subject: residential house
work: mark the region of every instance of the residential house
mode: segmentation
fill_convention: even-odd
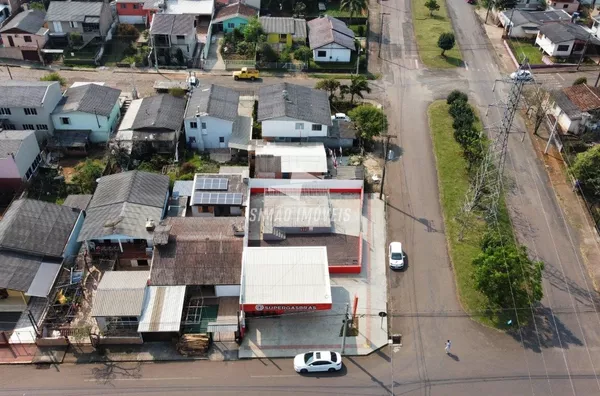
[[[539,31],[539,27],[547,23],[564,22],[570,22],[571,16],[563,10],[530,11],[518,10],[506,10],[499,13],[499,20],[503,27],[508,31],[511,38],[535,38]]]
[[[58,82],[3,80],[0,85],[0,124],[5,129],[36,130],[38,141],[42,141],[52,134],[54,129],[51,118],[52,113],[62,97],[62,93]]]
[[[31,315],[27,310],[28,306],[37,305],[45,306],[56,280],[65,261],[70,261],[78,252],[80,245],[76,240],[83,221],[83,215],[80,210],[46,202],[28,199],[18,199],[13,202],[5,213],[0,223],[0,312],[14,313],[14,321],[3,323],[2,330],[7,330],[11,343],[34,343],[36,339],[36,330],[32,322],[41,323],[43,312],[35,310]]]
[[[211,84],[193,89],[187,105],[184,122],[186,134],[186,140],[189,146],[200,151],[226,148],[231,147],[245,149],[251,137],[251,128],[252,122],[250,117],[238,116],[239,93],[232,89]]]
[[[69,87],[64,93],[63,97],[52,114],[52,121],[55,129],[54,136],[58,141],[65,142],[60,146],[69,147],[69,142],[78,143],[76,140],[70,139],[72,131],[82,131],[87,132],[87,137],[90,143],[106,143],[115,129],[120,115],[120,103],[119,98],[121,91],[117,89],[93,83]]]
[[[150,31],[152,43],[156,48],[158,56],[163,57],[168,56],[172,59],[176,59],[177,50],[181,50],[185,59],[188,60],[192,58],[196,49],[197,41],[195,23],[195,19],[193,15],[185,14],[172,15],[159,13],[154,16],[151,24]]]
[[[78,34],[82,36],[83,43],[87,43],[94,39],[99,39],[104,42],[113,22],[113,17],[109,3],[104,1],[98,2],[58,1],[51,1],[46,14],[45,20],[50,31],[50,37],[70,37],[71,34]]]
[[[548,5],[549,9],[559,10],[563,10],[570,14],[578,11],[580,4],[578,0],[549,0]]]
[[[25,10],[18,14],[0,29],[0,37],[2,38],[5,48],[10,47],[19,49],[17,51],[3,52],[3,56],[7,56],[12,58],[35,61],[40,61],[41,58],[39,50],[45,47],[48,37],[48,30],[44,25],[45,13],[37,10]]]
[[[356,50],[355,36],[352,30],[347,27],[346,24],[338,19],[327,16],[314,19],[308,22],[309,44],[312,51],[314,60],[320,62],[350,62],[352,55]]]
[[[257,17],[259,13],[258,9],[251,6],[244,2],[237,2],[232,4],[221,6],[215,13],[212,22],[218,30],[221,30],[227,33],[232,31],[237,28],[242,29],[252,17]]]
[[[9,18],[12,13],[10,12],[11,6],[8,4],[4,4],[9,2],[5,0],[4,0],[4,2],[0,2],[0,24],[1,24]],[[19,6],[15,9],[18,10]],[[16,1],[18,4],[18,0]]]
[[[155,226],[163,217],[166,208],[169,189],[169,176],[139,171],[130,171],[102,177],[98,180],[98,185],[93,197],[86,210],[86,218],[78,240],[86,243],[87,250],[95,257],[117,257],[121,267],[147,267],[151,256],[153,231]]]
[[[288,142],[315,141],[328,137],[328,131],[332,124],[329,99],[327,92],[307,87],[286,83],[280,83],[261,87],[259,91],[257,121],[262,123],[262,138],[267,141]]]
[[[309,143],[268,143],[255,146],[254,173],[254,178],[281,179],[304,179],[323,178],[328,172],[328,168],[327,157],[324,145],[320,142]]]
[[[280,50],[286,46],[292,46],[294,42],[303,44],[306,42],[307,34],[306,21],[303,19],[299,19],[287,17],[259,17],[264,32],[267,36],[267,42],[276,49]]]
[[[591,34],[591,31],[584,26],[572,23],[553,23],[540,26],[535,42],[543,51],[546,54],[553,57],[569,57],[575,55],[580,55],[584,50],[589,51],[591,47],[600,45],[600,40]],[[589,43],[586,50],[586,40]]]
[[[587,84],[581,84],[564,88],[560,90],[552,92],[551,97],[553,104],[550,114],[557,120],[561,130],[565,133],[569,133],[578,135],[589,129],[596,130],[600,125],[600,88],[588,86]]]
[[[546,4],[547,4],[545,0],[517,0],[515,7],[515,9],[521,10],[534,11],[544,10],[546,8]]]
[[[186,99],[177,97],[167,94],[162,94],[155,96],[133,100],[122,120],[116,138],[117,144],[136,155],[153,150],[159,153],[166,153],[173,154],[176,149],[186,108]]]
[[[35,131],[30,130],[26,131],[22,131],[4,130],[0,129],[0,188],[8,190],[20,187],[22,183],[27,181],[34,175],[42,160],[40,149],[35,135]]]
[[[235,174],[195,174],[193,188],[189,202],[192,216],[201,217],[213,217],[244,216],[249,194],[247,181],[242,174],[237,173]]]
[[[147,26],[151,23],[148,21],[149,11],[144,9],[145,0],[116,0],[116,8],[119,24],[141,24]]]
[[[259,10],[261,9],[261,1],[259,0],[216,0],[215,5],[217,8],[241,2],[249,6]]]

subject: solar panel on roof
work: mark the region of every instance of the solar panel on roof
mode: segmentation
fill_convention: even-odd
[[[243,194],[239,193],[224,193],[206,192],[202,192],[195,195],[193,205],[242,205]]]
[[[219,190],[226,191],[228,188],[228,179],[224,178],[197,178],[195,186],[195,190]]]

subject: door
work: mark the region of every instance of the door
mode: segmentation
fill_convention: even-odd
[[[62,33],[63,31],[61,22],[55,22],[57,21],[53,22],[54,29],[56,33]]]
[[[12,36],[8,36],[9,47],[14,47],[15,45],[14,46],[14,41]]]
[[[40,61],[39,56],[37,51],[28,51],[22,50],[23,59],[25,60],[34,61]]]

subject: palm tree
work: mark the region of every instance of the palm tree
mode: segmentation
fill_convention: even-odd
[[[340,86],[341,86],[340,82],[336,79],[330,78],[326,78],[328,79],[322,79],[316,83],[315,88],[318,89],[327,91],[329,95],[329,100],[331,101],[335,95],[335,93]]]
[[[351,85],[342,85],[340,88],[342,95],[348,94],[352,95],[351,96],[350,104],[354,104],[354,99],[356,95],[362,99],[363,97],[364,99],[363,92],[371,93],[371,89],[366,78],[360,75],[352,75],[351,78]]]
[[[341,9],[349,11],[350,15],[350,26],[352,23],[352,17],[357,14],[361,14],[365,10],[367,9],[367,0],[341,0]]]

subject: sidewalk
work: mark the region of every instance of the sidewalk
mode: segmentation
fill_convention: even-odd
[[[150,342],[138,345],[106,345],[104,354],[99,354],[90,344],[82,345],[71,345],[64,357],[61,363],[91,363],[111,361],[114,362],[138,362],[161,361],[178,361],[207,360],[209,356],[184,356],[179,354],[171,343],[163,342]]]

